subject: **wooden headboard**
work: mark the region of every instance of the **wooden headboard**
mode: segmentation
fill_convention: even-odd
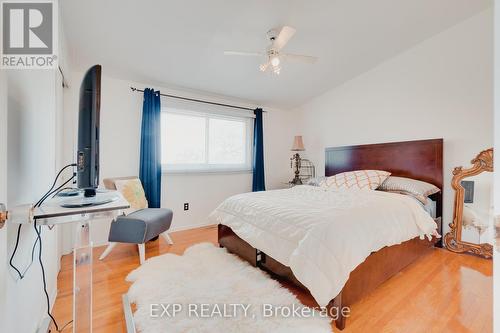
[[[383,170],[391,172],[391,175],[411,178],[431,183],[442,189],[443,187],[443,139],[433,139],[429,140],[424,140],[386,143],[325,148],[325,176],[331,176],[338,173],[348,171],[368,169]],[[442,191],[431,198],[437,201],[437,216],[442,216]]]

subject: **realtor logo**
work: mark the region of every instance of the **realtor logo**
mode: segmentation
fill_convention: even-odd
[[[1,68],[10,68],[27,69],[40,68],[44,69],[49,68],[55,68],[57,65],[57,57],[55,53],[57,49],[56,23],[57,13],[55,9],[56,4],[51,1],[28,2],[10,1],[4,1],[1,3],[2,31],[2,41]]]

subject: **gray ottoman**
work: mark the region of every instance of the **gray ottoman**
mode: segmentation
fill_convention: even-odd
[[[173,213],[170,209],[156,208],[147,208],[132,213],[126,216],[119,216],[113,222],[112,221],[108,241],[113,242],[130,243],[139,244],[144,243],[161,234],[169,229],[172,221]]]
[[[111,251],[115,247],[117,243],[132,243],[138,245],[140,260],[141,265],[145,260],[145,248],[144,243],[160,235],[163,236],[167,243],[171,245],[174,243],[166,231],[170,228],[172,220],[173,213],[170,209],[156,208],[146,208],[134,212],[130,214],[117,217],[111,224],[109,235],[108,239],[110,243],[99,259],[103,260]]]

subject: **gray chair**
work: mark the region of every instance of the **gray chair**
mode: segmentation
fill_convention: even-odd
[[[127,215],[119,216],[112,221],[108,239],[110,243],[102,254],[99,259],[102,260],[110,253],[117,243],[132,243],[138,245],[140,260],[141,265],[145,260],[145,243],[150,240],[160,235],[162,235],[168,244],[172,245],[173,241],[167,232],[171,225],[173,213],[170,209],[154,208],[147,208],[138,210]],[[106,189],[117,190],[115,180],[137,179],[137,177],[121,177],[119,178],[109,178],[103,180]]]

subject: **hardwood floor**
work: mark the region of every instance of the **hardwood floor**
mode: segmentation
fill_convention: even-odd
[[[360,302],[351,306],[352,315],[347,321],[347,328],[341,332],[366,332],[368,328],[373,332],[492,332],[492,280],[492,261],[466,255],[457,255],[442,249],[437,249],[389,280]],[[121,295],[128,290],[129,285],[125,280],[126,275],[140,264],[136,245],[119,244],[104,261],[96,260],[106,247],[94,248],[94,333],[113,332],[126,332],[121,303]],[[182,254],[187,247],[200,242],[208,242],[217,243],[217,227],[207,227],[172,233],[174,245],[169,247],[162,238],[146,245],[146,258],[165,253]],[[61,268],[58,278],[58,294],[53,313],[61,326],[71,319],[72,303],[72,255],[63,256]],[[309,294],[292,286],[285,284],[307,306],[315,303]],[[64,331],[71,332],[71,325]]]

